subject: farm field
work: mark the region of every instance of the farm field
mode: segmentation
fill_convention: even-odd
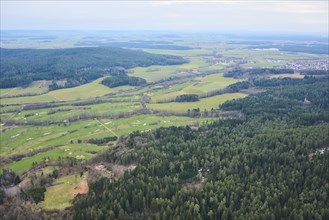
[[[10,98],[2,98],[0,101],[1,105],[16,104],[34,103],[46,102],[50,102],[57,101],[57,99],[51,96],[46,93],[46,94],[39,95],[33,96],[18,97]]]
[[[176,102],[172,102],[159,104],[149,104],[148,107],[153,110],[159,110],[169,112],[180,112],[180,113],[184,112],[184,113],[188,111],[188,109],[192,110],[198,108],[202,111],[206,109],[208,111],[212,109],[212,108],[216,109],[220,105],[226,101],[234,99],[243,98],[247,96],[246,94],[240,93],[231,93],[229,94],[224,94],[202,99],[196,102],[184,102],[180,103]]]
[[[124,102],[120,103],[104,103],[91,105],[77,106],[66,106],[53,108],[49,108],[34,110],[26,110],[21,112],[12,118],[19,121],[29,120],[30,121],[38,121],[51,122],[55,121],[57,122],[74,118],[85,116],[87,115],[93,117],[103,117],[107,115],[113,115],[121,113],[126,113],[131,112],[140,108],[141,108],[140,104],[136,102]]]
[[[116,93],[121,90],[126,90],[133,87],[127,86],[122,86],[114,88],[110,88],[99,83],[104,79],[100,78],[92,82],[79,86],[71,88],[68,88],[51,91],[45,94],[33,96],[20,97],[12,98],[5,98],[1,99],[1,105],[10,104],[35,103],[41,102],[64,101],[82,99],[93,98],[104,95],[110,93]]]
[[[163,100],[167,100],[174,99],[176,96],[186,94],[203,94],[216,90],[222,89],[230,85],[231,84],[238,82],[239,80],[231,78],[225,78],[222,73],[218,73],[220,74],[214,74],[203,77],[196,77],[193,83],[187,83],[186,87],[176,91],[167,93],[159,95],[156,95],[152,96],[152,101],[155,102]]]
[[[78,194],[84,194],[88,192],[87,174],[83,174],[85,175],[81,176],[77,174],[75,175],[71,175],[59,178],[53,184],[53,186],[47,188],[45,194],[45,201],[44,201],[39,205],[43,208],[48,210],[59,209],[63,209],[68,207],[72,205],[71,202],[74,197]]]
[[[141,67],[137,67],[132,69],[133,73],[130,73],[131,76],[134,76],[143,78],[148,82],[153,82],[168,78],[172,76],[177,76],[177,74],[179,70],[180,65],[176,66],[159,66]],[[182,76],[182,74],[178,74],[181,76]]]
[[[52,150],[37,154],[33,156],[28,157],[16,162],[9,163],[1,168],[9,168],[18,174],[21,174],[31,169],[34,162],[35,163],[40,163],[41,161],[52,160],[57,160],[61,158],[65,159],[66,157],[75,158],[79,161],[84,161],[93,157],[99,151],[108,149],[107,147],[87,144],[74,144],[70,145],[67,145],[56,147]]]
[[[105,78],[100,78],[92,82],[79,86],[71,88],[55,90],[48,93],[49,95],[57,100],[65,101],[70,100],[82,99],[98,97],[98,96],[102,96],[109,93],[116,93],[121,90],[126,90],[133,87],[127,86],[121,86],[114,88],[110,88],[99,83]]]
[[[2,129],[1,134],[1,149],[0,156],[9,157],[20,154],[31,153],[45,149],[46,151],[22,159],[5,165],[1,168],[10,168],[19,174],[31,168],[33,162],[39,162],[46,158],[57,159],[59,156],[64,157],[73,157],[80,160],[88,159],[92,157],[91,151],[99,151],[107,149],[107,146],[99,146],[91,144],[87,144],[86,141],[92,138],[98,138],[125,134],[139,130],[143,131],[153,129],[158,127],[179,126],[188,124],[193,125],[203,123],[211,119],[168,116],[142,115],[127,118],[115,119],[101,119],[102,124],[94,120],[87,120],[70,123],[65,123],[57,125],[43,126],[21,126],[8,129]],[[52,149],[48,150],[49,146]]]
[[[189,63],[184,64],[180,65],[164,66],[160,66],[156,65],[148,67],[137,67],[132,69],[132,73],[130,73],[131,76],[135,76],[143,78],[147,80],[147,82],[155,82],[161,80],[167,79],[167,78],[175,76],[175,77],[179,76],[180,77],[186,76],[188,75],[187,71],[191,71],[195,70],[209,66],[202,57],[185,57],[189,59]]]
[[[6,97],[22,95],[29,95],[33,94],[34,95],[44,93],[48,91],[48,87],[51,83],[50,81],[42,80],[38,81],[35,81],[29,86],[25,88],[17,87],[19,88],[0,89],[0,97]]]

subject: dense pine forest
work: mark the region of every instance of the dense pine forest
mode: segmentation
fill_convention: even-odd
[[[147,83],[145,79],[139,77],[129,76],[125,73],[121,71],[122,72],[116,72],[111,74],[111,76],[104,79],[101,83],[111,88],[112,88],[124,85],[136,86],[140,86],[145,84]]]
[[[126,173],[122,179],[114,182],[104,178],[92,183],[88,194],[75,202],[73,209],[73,219],[306,219],[329,219],[329,169],[329,156],[328,152],[329,142],[329,95],[328,80],[306,79],[284,79],[262,80],[252,83],[267,91],[243,99],[226,102],[222,107],[223,111],[233,110],[243,112],[243,118],[222,120],[197,127],[179,127],[161,128],[146,133],[136,132],[120,139],[116,147],[104,155],[107,162],[122,164],[137,164],[137,169]]]
[[[172,65],[181,64],[187,62],[182,58],[177,56],[152,54],[141,51],[124,49],[111,47],[106,48],[79,48],[57,49],[8,49],[0,48],[1,58],[1,77],[0,82],[1,88],[7,88],[28,86],[32,81],[41,80],[67,80],[65,87],[70,87],[80,85],[96,79],[108,74],[114,67],[131,68],[138,66],[163,65]],[[57,89],[55,82],[50,89]]]

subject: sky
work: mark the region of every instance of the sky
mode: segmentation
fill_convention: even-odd
[[[328,1],[317,0],[313,1],[285,1],[281,0],[275,1],[266,1],[254,0],[236,1],[232,0],[220,1],[131,1],[42,1],[26,1],[1,0],[1,30],[21,29],[28,30],[172,30],[221,31],[278,32],[317,33],[328,34]]]

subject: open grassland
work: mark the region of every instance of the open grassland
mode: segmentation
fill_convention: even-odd
[[[73,175],[62,177],[58,179],[54,182],[53,186],[47,188],[46,192],[45,193],[45,200],[41,203],[40,204],[41,207],[49,210],[56,209],[63,209],[72,205],[71,201],[73,200],[73,199],[78,193],[83,194],[88,192],[87,174],[84,175],[80,177],[80,175]]]
[[[0,91],[0,97],[7,96],[11,91],[17,89],[15,88],[1,88]]]
[[[155,66],[145,67],[137,67],[132,69],[133,73],[130,73],[129,75],[143,78],[148,82],[153,82],[158,81],[162,79],[168,78],[172,76],[177,76],[178,71],[177,67],[180,65],[170,66],[161,66],[153,65]]]
[[[105,146],[98,146],[84,143],[89,139],[95,138],[126,134],[138,130],[145,130],[154,129],[158,127],[175,125],[176,126],[201,123],[209,119],[169,116],[164,117],[153,115],[140,115],[127,118],[113,119],[104,119],[100,121],[94,120],[80,121],[72,123],[64,123],[60,125],[38,126],[24,126],[2,129],[0,138],[1,142],[1,150],[0,155],[4,157],[8,157],[19,154],[33,153],[37,150],[54,146],[50,150],[28,157],[16,162],[13,162],[4,166],[13,169],[16,173],[21,173],[31,168],[33,162],[39,162],[46,158],[57,159],[59,156],[64,157],[74,157],[78,159],[87,159],[93,156],[90,152],[103,150],[108,148]],[[78,140],[82,140],[80,144]]]
[[[53,97],[52,97],[47,94],[41,94],[43,95],[29,96],[24,97],[6,98],[0,99],[0,103],[1,105],[12,104],[19,104],[28,103],[32,103],[49,102],[56,101],[58,100]]]
[[[25,88],[18,87],[16,88],[4,89],[0,89],[0,93],[1,97],[5,96],[6,97],[22,95],[31,95],[31,94],[35,95],[47,92],[48,90],[48,85],[52,83],[49,81],[43,80],[39,80],[41,81],[35,81],[29,86]]]
[[[211,108],[216,108],[223,103],[228,100],[236,99],[244,97],[248,95],[241,93],[229,93],[231,94],[226,94],[200,99],[199,101],[195,102],[188,102],[180,103],[174,102],[159,104],[149,104],[148,106],[150,109],[163,111],[170,112],[187,112],[189,108],[191,110],[193,109],[200,108],[201,111],[205,110],[203,109],[211,110]]]
[[[182,117],[172,116],[168,116],[146,115],[140,115],[137,116],[115,120],[108,120],[104,119],[100,121],[118,135],[126,134],[137,130],[144,131],[161,127],[177,126],[188,125],[194,125],[205,122],[211,119],[199,118]]]
[[[176,89],[180,85],[178,85],[172,90],[168,90],[167,89],[168,93],[160,94],[153,94],[152,97],[152,101],[155,102],[163,100],[167,100],[174,99],[176,96],[186,94],[204,94],[215,90],[222,89],[226,87],[231,84],[238,82],[239,80],[236,79],[223,77],[223,76],[222,72],[218,74],[214,74],[203,77],[199,77],[195,79],[195,82],[191,83],[185,83],[186,86],[180,89]]]
[[[184,64],[180,65],[164,66],[160,66],[156,65],[148,67],[137,67],[132,69],[132,73],[130,73],[131,76],[135,76],[143,78],[149,82],[154,82],[171,77],[176,76],[187,76],[187,71],[198,70],[196,69],[203,68],[209,66],[202,57],[192,57],[190,58],[189,59],[189,63]]]
[[[1,134],[1,151],[0,155],[5,156],[11,156],[17,154],[32,152],[35,150],[41,149],[47,147],[59,145],[63,145],[67,144],[72,140],[76,141],[82,137],[95,136],[97,135],[95,131],[98,124],[92,120],[87,121],[80,121],[72,123],[64,123],[59,125],[39,126],[23,126],[13,127],[2,129]]]
[[[114,88],[110,88],[99,83],[104,78],[100,78],[94,81],[77,87],[61,89],[52,91],[45,94],[40,95],[23,97],[11,98],[4,98],[0,100],[2,105],[7,104],[13,104],[32,103],[45,102],[60,101],[64,101],[80,99],[94,98],[95,97],[102,96],[109,93],[117,93],[122,90],[126,90],[134,87],[126,86],[122,86]]]
[[[13,119],[18,120],[41,121],[48,122],[57,121],[61,121],[72,118],[85,116],[87,115],[93,117],[102,117],[108,115],[116,115],[122,113],[126,113],[131,112],[140,108],[141,108],[140,104],[135,102],[123,102],[121,103],[104,103],[91,105],[77,106],[65,106],[53,108],[49,108],[34,110],[29,110],[23,111],[16,115]]]
[[[13,113],[1,113],[0,118],[2,121],[7,120],[8,120],[14,117],[16,115]]]
[[[2,106],[0,109],[0,114],[8,112],[12,112],[17,110],[21,108],[18,106]]]
[[[152,98],[152,100],[157,97],[160,97],[165,94],[172,93],[180,91],[189,86],[195,83],[197,81],[189,81],[191,82],[186,82],[174,85],[167,88],[160,87],[158,90],[150,93],[149,94]]]
[[[127,86],[122,86],[114,88],[110,88],[99,83],[105,78],[100,78],[90,83],[89,83],[79,86],[71,88],[55,90],[48,93],[52,97],[53,97],[58,100],[62,100],[64,101],[68,100],[83,99],[100,96],[110,93],[115,93],[121,90],[126,90],[133,87]]]
[[[15,173],[20,174],[23,172],[27,171],[32,168],[33,161],[34,162],[39,162],[48,159],[56,160],[60,157],[63,158],[68,157],[75,158],[79,160],[85,160],[90,158],[94,156],[95,155],[89,152],[96,152],[107,149],[107,148],[103,146],[99,146],[88,144],[71,144],[69,145],[61,146],[57,147],[52,150],[41,153],[39,153],[35,155],[30,157],[24,158],[22,160],[10,163],[3,166],[2,168],[8,168],[12,169]]]

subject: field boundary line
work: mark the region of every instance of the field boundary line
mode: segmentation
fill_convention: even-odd
[[[96,118],[93,119],[96,121],[109,131],[117,137],[119,137],[119,136],[104,124]]]

